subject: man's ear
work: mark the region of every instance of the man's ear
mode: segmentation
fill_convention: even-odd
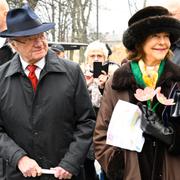
[[[16,50],[12,44],[10,42],[9,45],[14,53],[15,51],[16,53]]]
[[[16,42],[12,40],[12,41],[9,42],[9,43],[13,50],[14,48],[15,52],[17,50],[16,46]]]
[[[14,41],[10,41],[10,45],[14,48],[15,46],[15,42]]]

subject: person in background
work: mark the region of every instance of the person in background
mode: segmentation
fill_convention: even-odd
[[[7,42],[7,39],[5,38],[0,38],[0,65],[1,65],[8,61],[12,58],[14,54],[12,50],[12,49]],[[6,25],[6,16],[9,9],[9,6],[6,0],[0,0],[0,32],[1,32],[7,29]]]
[[[85,77],[91,100],[96,113],[97,114],[100,106],[105,84],[108,79],[112,74],[118,67],[114,62],[110,64],[108,58],[112,53],[110,47],[106,44],[99,41],[94,41],[87,46],[85,53],[85,61],[87,64],[85,73]],[[94,151],[92,146],[90,150],[91,158],[86,158],[85,164],[86,176],[87,180],[89,180],[98,179],[95,177],[97,177],[94,165]],[[95,62],[101,62],[103,66],[104,65],[108,65],[108,72],[102,71],[102,72],[98,77],[94,77],[93,72],[94,74],[95,70],[93,64]],[[100,175],[104,177],[102,178],[105,180],[107,179],[105,174],[103,171]]]
[[[51,49],[56,52],[57,56],[60,58],[65,58],[64,49],[64,47],[60,44],[55,44],[51,46]]]
[[[180,21],[172,17],[167,8],[159,6],[148,6],[136,12],[128,21],[128,27],[123,36],[123,45],[127,48],[129,61],[115,71],[113,76],[106,83],[100,109],[97,117],[93,140],[94,140],[95,157],[105,171],[109,179],[114,180],[171,180],[179,180],[180,173],[179,169],[180,163],[180,126],[179,122],[180,116],[180,67],[175,64],[171,61],[171,57],[172,53],[170,47],[180,36]],[[139,129],[140,129],[145,140],[144,144],[140,152],[107,144],[106,141],[108,128],[113,111],[116,105],[119,100],[126,101],[139,106],[142,112]],[[118,121],[122,121],[121,117],[120,115]]]
[[[105,83],[108,78],[108,76],[105,71],[101,76],[95,79],[93,76],[93,63],[94,61],[103,63],[107,60],[108,54],[108,50],[103,42],[95,41],[91,43],[87,46],[84,56],[85,54],[85,60],[86,64],[85,67],[85,71],[84,73],[86,82],[89,92],[93,106],[96,113],[97,114],[99,108],[104,86]],[[87,158],[86,158],[84,166],[85,166],[85,175],[87,180],[97,180],[99,179],[97,174],[95,166],[95,162],[94,153],[93,144],[92,144],[89,151]]]
[[[92,134],[94,129],[95,119],[95,114],[89,96],[82,71],[77,63],[67,60],[63,60],[59,61],[57,55],[52,50],[48,49],[48,44],[45,32],[55,27],[55,23],[42,23],[41,20],[27,4],[21,8],[16,8],[9,11],[7,15],[7,30],[0,32],[1,37],[9,38],[10,43],[17,52],[13,59],[0,67],[0,95],[1,99],[0,114],[0,156],[7,162],[6,167],[6,180],[14,180],[39,179],[43,180],[52,179],[50,180],[61,179],[84,180],[83,174],[83,164],[88,152],[89,147],[92,142]]]
[[[172,14],[173,16],[179,20],[180,20],[180,1],[178,0],[167,0],[163,2],[163,6],[167,8]],[[173,59],[172,59],[176,64],[180,65],[180,39],[179,39],[174,43],[173,43],[171,48],[174,54]]]
[[[102,96],[105,85],[105,84],[108,79],[119,66],[117,64],[113,63],[109,63],[108,56],[109,58],[109,50],[107,47],[107,45],[99,41],[94,41],[88,45],[84,54],[85,56],[85,63],[86,61],[84,73],[86,81],[90,94],[93,105],[97,113],[99,106],[100,108],[100,100]],[[95,70],[92,68],[94,68],[93,65],[94,62],[101,62],[103,66],[104,65],[108,65],[108,72],[106,72],[102,70],[102,72],[98,77],[94,78],[93,74]]]
[[[12,58],[14,54],[12,50],[12,49],[7,42],[7,39],[5,38],[1,38],[0,36],[0,65],[1,65],[8,61]],[[9,12],[9,7],[7,1],[5,0],[0,0],[0,32],[1,32],[7,29],[6,24],[6,17],[8,10]],[[5,169],[6,165],[5,160],[4,162],[2,158],[0,158],[0,180],[5,180]]]
[[[94,70],[93,63],[96,62],[100,62],[104,65],[107,61],[108,55],[108,49],[107,49],[105,44],[99,41],[95,41],[91,43],[87,46],[84,56],[85,54],[85,63],[86,61],[85,70],[85,77],[86,81],[89,91],[93,106],[97,113],[97,111],[100,106],[100,99],[101,99],[105,84],[109,76],[109,74],[108,73],[104,71],[96,78],[93,77]]]

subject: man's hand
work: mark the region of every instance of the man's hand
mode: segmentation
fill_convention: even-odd
[[[36,161],[32,159],[27,156],[23,156],[19,161],[18,163],[18,167],[19,169],[22,173],[24,177],[33,177],[40,176],[41,174],[41,168],[37,163]]]
[[[72,178],[72,174],[64,169],[60,167],[56,167],[54,168],[50,168],[56,171],[55,172],[54,176],[59,179],[71,179]]]

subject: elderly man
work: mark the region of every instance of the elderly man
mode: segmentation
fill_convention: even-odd
[[[94,113],[84,79],[83,75],[78,64],[67,60],[63,60],[59,61],[58,58],[53,51],[49,50],[45,32],[54,27],[54,23],[41,23],[40,18],[27,6],[10,10],[7,15],[7,30],[0,33],[0,36],[9,38],[13,47],[17,52],[13,59],[0,68],[0,96],[1,100],[0,113],[0,155],[6,160],[7,164],[6,180],[17,180],[33,179],[39,179],[43,180],[52,179],[64,179],[81,180],[80,174],[84,160],[87,154],[89,147],[92,142],[92,135],[94,127],[95,117]]]

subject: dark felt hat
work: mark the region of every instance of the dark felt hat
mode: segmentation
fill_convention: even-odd
[[[55,44],[51,46],[51,49],[57,52],[61,52],[60,51],[64,52],[64,47],[60,44]]]
[[[160,6],[149,6],[142,9],[137,12],[129,19],[128,23],[128,27],[126,31],[124,32],[123,37],[123,43],[125,47],[129,50],[134,50],[136,45],[137,44],[141,43],[150,35],[161,32],[166,32],[170,33],[170,39],[171,43],[172,43],[177,40],[180,36],[180,21],[172,17],[171,13],[165,8]]]
[[[0,33],[0,36],[3,37],[13,37],[28,36],[37,34],[43,32],[47,31],[50,29],[54,28],[55,24],[53,23],[42,23],[40,19],[28,5],[26,5],[21,8],[17,8],[13,9],[8,12],[6,20],[7,24],[7,30],[4,31]]]

